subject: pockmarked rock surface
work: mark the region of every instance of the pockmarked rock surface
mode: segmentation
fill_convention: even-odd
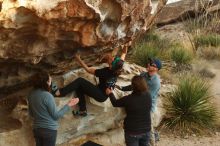
[[[123,120],[125,116],[123,109],[119,108],[113,108],[109,100],[109,99],[103,103],[99,103],[95,101],[88,97],[87,99],[88,117],[74,117],[70,110],[63,118],[58,121],[60,126],[58,130],[57,144],[63,145],[67,145],[69,144],[77,146],[80,142],[84,142],[88,140],[93,140],[94,135],[98,133],[102,134],[104,133],[108,134],[109,130],[119,131],[119,136],[113,136],[114,132],[109,132],[109,137],[112,137],[107,141],[101,137],[98,142],[104,144],[105,142],[111,145],[116,145],[117,143],[114,139],[118,138],[118,143],[124,144],[123,133],[118,128],[123,128]],[[32,121],[29,115],[28,116],[26,97],[23,97],[17,101],[11,111],[7,113],[7,116],[2,118],[0,124],[0,141],[0,145],[15,146],[19,143],[23,146],[30,146],[34,145],[34,141],[32,131]],[[94,76],[87,73],[82,69],[77,70],[73,70],[61,76],[53,76],[53,78],[60,88],[71,82],[78,77],[83,77],[95,84],[96,84],[97,80]],[[122,86],[125,85],[129,85],[132,77],[139,74],[146,70],[138,65],[125,63],[124,70],[118,79],[117,84]],[[167,93],[172,91],[173,87],[170,85],[166,85],[162,83],[162,87],[160,93],[157,109],[157,121],[155,125],[159,123],[165,113],[162,107],[162,102],[163,98]],[[56,98],[56,102],[59,109],[74,95],[74,92],[65,97],[61,98]],[[115,89],[114,92],[118,99],[119,98],[130,93],[128,92],[123,92],[119,90]],[[6,129],[11,126],[15,129]],[[97,68],[105,66],[105,64],[101,65],[103,66],[98,66]],[[7,119],[15,119],[10,121]],[[3,125],[5,127],[1,127]],[[17,120],[17,122],[14,121]]]
[[[6,98],[11,93],[28,86],[30,77],[40,69],[44,69],[53,74],[62,74],[67,72],[71,69],[77,68],[78,66],[74,60],[73,57],[76,52],[80,52],[85,60],[90,65],[96,63],[97,59],[105,53],[110,51],[114,48],[126,43],[138,36],[149,28],[153,23],[157,11],[153,14],[151,14],[151,9],[150,0],[78,0],[1,0],[0,3],[0,84],[0,98]],[[165,0],[160,0],[158,7],[161,9],[165,4]]]
[[[77,69],[78,66],[73,57],[76,52],[80,52],[83,60],[89,65],[95,65],[103,54],[110,51],[114,48],[126,43],[135,38],[150,28],[157,13],[165,4],[167,0],[160,0],[156,12],[151,14],[152,10],[150,0],[129,0],[131,1],[123,0],[57,0],[0,0],[0,114],[1,118],[0,127],[0,145],[17,145],[18,143],[23,146],[28,145],[33,145],[33,137],[31,129],[31,120],[27,114],[27,108],[26,97],[31,89],[30,82],[30,77],[40,70],[47,70],[56,80],[61,87],[68,82],[65,78],[70,70]],[[104,131],[117,125],[113,124],[116,118],[120,120],[124,116],[120,116],[121,112],[116,109],[112,109],[109,101],[101,105],[94,101],[91,102],[99,105],[98,108],[89,105],[89,110],[91,107],[91,114],[87,120],[75,119],[70,113],[61,120],[61,128],[57,142],[62,143],[70,137],[74,137],[88,133]],[[93,113],[102,113],[104,111],[112,114],[99,114],[101,120],[95,121]],[[64,104],[65,98],[57,100],[60,106]],[[101,128],[96,123],[103,123],[105,128]],[[90,130],[84,126],[89,124],[93,125]],[[102,120],[112,117],[107,123]],[[77,122],[70,125],[73,119]],[[69,135],[67,131],[72,132]],[[93,129],[97,126],[96,130]]]

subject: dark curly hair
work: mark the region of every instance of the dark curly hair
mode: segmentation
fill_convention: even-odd
[[[33,86],[35,89],[42,89],[50,92],[50,87],[47,82],[49,81],[50,76],[48,72],[44,71],[41,71],[37,73],[33,76],[32,80]]]

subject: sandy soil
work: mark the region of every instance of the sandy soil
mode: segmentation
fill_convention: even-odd
[[[186,138],[173,137],[170,135],[161,135],[160,141],[157,144],[157,146],[220,146],[220,135],[218,132],[216,135],[209,137],[200,137],[194,136]]]
[[[220,146],[220,132],[214,132],[216,133],[212,135],[214,136],[206,136],[198,137],[200,136],[183,137],[185,138],[178,137],[174,135],[171,133],[166,133],[164,132],[160,134],[160,142],[159,140],[156,144],[156,146]],[[125,146],[124,141],[124,130],[121,128],[108,132],[107,132],[103,135],[104,134],[90,136],[83,139],[82,138],[77,142],[76,143],[74,139],[64,144],[58,146],[77,146],[81,145],[87,141],[89,140],[97,143],[104,146]]]
[[[213,101],[217,108],[218,111],[219,123],[220,126],[220,61],[214,61],[216,62],[211,62],[210,64],[214,73],[216,74],[215,78],[211,81],[211,85],[212,85],[211,89],[214,96],[214,97]]]

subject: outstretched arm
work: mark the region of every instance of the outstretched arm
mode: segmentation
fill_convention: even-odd
[[[117,56],[117,55],[119,48],[117,47],[113,49],[111,54],[113,57]]]
[[[132,91],[132,85],[129,85],[121,87],[121,90],[124,91]]]
[[[95,70],[97,70],[93,67],[88,67],[86,63],[82,60],[79,54],[76,54],[75,57],[77,61],[88,73],[95,74]]]
[[[44,104],[45,104],[49,114],[50,114],[50,115],[54,120],[58,120],[59,118],[63,117],[63,116],[67,111],[71,109],[72,106],[76,105],[79,101],[79,99],[77,98],[73,98],[65,105],[59,110],[57,109],[56,104],[54,98],[51,94],[48,93],[44,95],[45,97],[43,105]]]
[[[106,91],[106,95],[108,95],[113,106],[116,107],[124,107],[126,102],[126,98],[124,97],[123,97],[120,99],[116,99],[113,93],[112,94],[112,89],[107,88]]]
[[[120,58],[124,61],[127,53],[128,47],[131,46],[132,41],[130,41],[124,45],[122,51],[121,57]]]
[[[122,53],[120,58],[124,61],[127,53],[127,49],[128,47],[127,46],[123,46]]]

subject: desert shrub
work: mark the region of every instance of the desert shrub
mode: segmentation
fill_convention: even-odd
[[[171,59],[177,63],[178,64],[188,64],[192,59],[192,54],[185,49],[181,47],[176,47],[178,48],[173,48],[171,51]]]
[[[214,59],[220,59],[220,47],[200,47],[198,50],[198,52],[199,56],[209,60]]]
[[[158,56],[159,50],[158,50],[152,46],[148,44],[147,46],[146,43],[139,43],[141,44],[136,44],[133,49],[132,57],[133,61],[139,65],[144,66],[146,66],[147,61],[148,63],[148,58],[154,58]]]
[[[142,66],[145,66],[147,62],[149,57],[154,58],[159,58],[162,60],[170,59],[170,55],[168,50],[175,44],[173,42],[172,44],[169,40],[160,38],[158,35],[151,31],[142,36],[139,40],[136,41],[136,43],[133,48],[132,55],[132,60],[136,63]]]
[[[202,29],[208,26],[209,24],[210,26],[211,20],[210,22],[211,18],[210,15],[200,14],[202,15],[198,14],[194,14],[196,15],[193,17],[189,16],[184,23],[185,28],[187,32],[192,33],[197,33],[197,31]]]
[[[212,96],[210,96],[209,85],[207,81],[201,79],[199,76],[187,75],[184,74],[180,79],[180,81],[177,87],[167,98],[164,106],[167,112],[167,116],[165,120],[163,121],[163,125],[177,132],[183,133],[190,132],[190,133],[197,132],[202,132],[202,130],[212,128],[217,117],[216,116],[216,109],[211,105],[210,100]]]
[[[209,78],[213,78],[217,75],[216,74],[206,68],[202,68],[204,69],[202,69],[197,73],[202,77]]]
[[[187,32],[192,33],[200,33],[201,31],[205,32],[209,31],[212,32],[212,30],[216,30],[218,27],[220,23],[219,18],[219,12],[217,11],[218,12],[209,13],[207,7],[206,8],[204,7],[205,8],[201,11],[194,14],[195,15],[190,15],[190,13],[185,17],[183,19],[185,28]],[[210,29],[211,27],[211,31]]]
[[[197,36],[194,38],[195,44],[197,47],[202,46],[209,46],[216,47],[220,46],[220,35],[214,34],[211,34],[207,35],[201,35]]]
[[[160,39],[160,37],[156,34],[152,31],[154,30],[149,31],[149,32],[144,34],[139,40],[139,42],[152,42],[150,41],[158,42]]]

